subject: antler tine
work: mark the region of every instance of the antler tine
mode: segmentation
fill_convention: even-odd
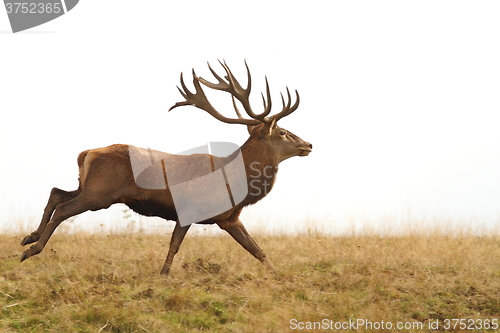
[[[226,78],[229,82],[232,89],[231,93],[242,105],[245,111],[250,117],[258,120],[263,121],[264,116],[261,114],[256,114],[251,108],[249,100],[249,96],[251,91],[251,85],[252,83],[250,71],[247,63],[245,59],[245,65],[247,72],[247,88],[244,90],[233,74],[224,60],[224,62],[218,61],[224,68],[227,74]]]
[[[181,72],[180,79],[181,87],[177,88],[185,99],[185,101],[175,103],[168,111],[180,106],[193,105],[207,112],[220,121],[227,123],[236,123],[248,125],[257,125],[261,123],[275,122],[280,119],[294,112],[298,107],[300,100],[299,93],[295,91],[296,97],[296,101],[292,106],[292,101],[290,92],[287,86],[287,103],[282,93],[281,96],[283,107],[282,111],[272,117],[268,117],[272,107],[272,102],[269,85],[267,77],[265,78],[266,88],[266,93],[261,93],[264,109],[263,113],[257,114],[251,109],[249,98],[252,81],[249,67],[245,59],[245,65],[247,72],[247,87],[244,89],[234,76],[226,62],[218,60],[220,64],[228,74],[223,78],[208,64],[209,69],[218,82],[214,83],[208,81],[196,75],[194,68],[192,73],[195,90],[193,94],[186,86]],[[211,89],[219,90],[227,92],[231,94],[233,106],[238,117],[237,119],[232,118],[228,118],[219,113],[209,102],[200,84],[200,83]],[[247,119],[243,118],[236,104],[235,99],[239,101],[248,115],[254,119]]]
[[[274,116],[276,120],[277,121],[282,118],[287,116],[293,112],[297,109],[300,102],[300,97],[297,90],[295,90],[296,97],[296,101],[293,105],[292,107],[291,102],[291,95],[289,90],[287,86],[286,91],[287,89],[287,102],[285,105],[285,101],[282,93],[281,92],[281,96],[283,107],[282,111],[277,114]]]
[[[191,95],[193,94],[187,89],[187,88],[184,83],[183,77],[183,73],[180,74],[180,78],[181,86],[182,86],[184,90],[182,90],[178,85],[177,88],[178,90],[181,94],[186,100],[186,101],[181,102],[177,102],[176,104],[169,108],[169,112],[173,109],[180,106],[193,105],[187,101],[188,99],[188,94]]]
[[[272,102],[267,76],[265,78],[266,85],[266,89],[267,103],[263,93],[261,93],[262,98],[265,111],[260,115],[263,119],[270,113],[272,106]]]
[[[229,83],[232,88],[232,92],[235,93],[236,97],[239,95],[242,97],[246,97],[248,99],[249,96],[251,91],[251,77],[249,68],[246,62],[246,60],[244,61],[247,71],[247,88],[245,89],[244,90],[232,73],[224,59],[222,63],[219,59],[219,63],[223,66],[227,74],[226,78],[229,82]]]
[[[231,88],[229,84],[214,71],[210,65],[208,61],[207,64],[209,68],[209,69],[214,77],[218,80],[217,84],[212,83],[200,77],[195,78],[206,86],[212,89],[220,90],[222,91],[231,92],[230,89]]]
[[[195,93],[192,93],[186,86],[181,72],[180,79],[182,89],[177,87],[182,95],[186,100],[181,102],[178,102],[168,110],[170,111],[175,108],[181,106],[192,105],[203,110],[207,112],[215,118],[220,121],[226,123],[235,123],[247,125],[258,125],[261,121],[254,119],[246,119],[239,117],[238,119],[228,118],[224,116],[217,111],[213,107],[208,100],[202,88],[201,87],[200,82],[193,68],[192,74],[193,76],[193,82],[195,89]]]
[[[212,83],[200,77],[196,77],[201,83],[210,88],[227,92],[229,93],[241,103],[246,113],[252,118],[264,122],[268,120],[264,119],[270,112],[270,108],[265,105],[265,111],[261,114],[256,114],[252,109],[250,105],[249,98],[252,84],[251,75],[247,62],[245,60],[245,65],[247,72],[247,87],[244,89],[235,77],[226,62],[218,60],[219,62],[226,72],[225,78],[227,82],[213,70],[213,69],[208,62],[208,66],[211,72],[219,83]],[[266,78],[267,95],[269,100],[269,90]]]
[[[236,97],[232,96],[231,95],[232,99],[233,106],[237,115],[239,119],[244,119],[241,114],[236,104],[235,98]]]

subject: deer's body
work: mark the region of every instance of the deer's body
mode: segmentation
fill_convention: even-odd
[[[111,204],[122,203],[141,215],[160,217],[169,220],[176,221],[178,217],[168,184],[165,189],[149,189],[138,186],[133,175],[129,153],[130,145],[116,144],[107,147],[84,151],[80,154],[78,161],[80,174],[78,191],[86,190],[88,186],[93,186],[86,191],[97,193],[104,190],[110,194],[108,201],[99,196],[99,203],[111,202]],[[233,208],[221,214],[197,223],[202,224],[214,224],[228,218],[232,213],[260,200],[271,190],[276,178],[278,166],[271,158],[267,158],[251,165],[246,165],[247,184],[251,184],[251,189],[245,199],[239,203]],[[204,160],[208,159],[210,155],[201,154],[187,155],[178,155],[162,153],[166,155],[164,160],[172,170],[178,170],[181,174],[182,180],[187,181],[207,175],[204,169],[196,166],[202,165]],[[251,150],[261,149],[252,144],[250,138],[248,144],[241,146],[241,152],[244,160],[256,161],[255,155],[259,152]],[[147,158],[150,150],[136,147],[133,151],[141,151]],[[164,183],[166,179],[162,178],[149,180],[153,183]],[[138,182],[143,177],[148,177],[147,169],[138,178]],[[216,156],[212,156],[213,159],[220,160],[226,159]],[[217,165],[227,165],[225,161],[219,161]],[[158,173],[152,175],[158,178]],[[89,174],[89,170],[95,172]],[[213,192],[217,189],[209,189]],[[99,207],[97,209],[110,207]],[[229,161],[231,156],[227,157]]]
[[[130,154],[130,146],[117,144],[107,147],[84,151],[78,156],[79,176],[79,188],[75,191],[64,191],[56,188],[52,190],[40,224],[37,230],[23,239],[21,245],[34,244],[23,253],[21,261],[41,252],[58,225],[66,219],[86,211],[104,209],[116,203],[123,203],[139,214],[147,216],[156,216],[177,222],[172,235],[169,252],[161,273],[168,274],[173,259],[190,225],[181,226],[170,188],[167,178],[163,177],[164,173],[156,173],[146,168],[138,177],[134,176]],[[292,107],[283,104],[283,112],[269,119],[263,115],[255,115],[246,104],[238,83],[224,63],[230,83],[222,88],[220,78],[212,71],[219,80],[219,85],[210,84],[193,74],[197,94],[190,93],[180,78],[185,91],[181,91],[187,102],[176,103],[176,106],[192,104],[208,112],[221,121],[242,123],[249,126],[250,138],[239,148],[244,161],[247,183],[249,191],[245,198],[231,208],[219,214],[197,222],[201,224],[217,224],[226,231],[240,244],[269,268],[273,269],[263,252],[249,235],[239,219],[239,215],[244,207],[255,203],[268,194],[274,184],[279,162],[293,156],[307,156],[312,149],[312,145],[276,125],[277,118],[288,115],[296,109],[298,102]],[[199,178],[207,174],[206,168],[200,167],[208,159],[217,165],[225,165],[233,156],[219,157],[205,154],[179,155],[155,152],[162,156],[162,164],[153,167],[166,167],[175,173],[175,179],[181,182]],[[239,119],[226,118],[217,113],[207,101],[199,86],[199,82],[215,89],[227,91],[244,105],[246,111],[253,119],[243,119],[236,108]],[[189,189],[187,194],[196,199],[196,192],[206,192],[213,195],[190,203],[201,210],[214,204],[219,200],[215,189],[206,184],[200,183],[197,188]],[[154,189],[142,187],[137,184],[159,184],[163,182],[164,188]],[[145,157],[152,152],[146,149],[134,148],[134,152]],[[247,98],[250,88],[250,84],[247,90],[243,90]]]

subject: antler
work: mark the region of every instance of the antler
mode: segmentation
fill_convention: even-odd
[[[290,114],[297,109],[300,101],[299,95],[296,90],[296,101],[292,107],[291,102],[291,95],[287,87],[287,102],[286,104],[282,93],[281,95],[283,107],[282,111],[272,117],[267,117],[271,110],[272,104],[268,81],[266,76],[266,98],[262,92],[262,97],[264,109],[262,113],[258,114],[253,111],[250,105],[249,98],[251,90],[251,76],[249,68],[245,60],[248,79],[247,84],[247,88],[243,89],[232,73],[226,63],[219,60],[219,62],[226,72],[225,80],[216,73],[208,63],[208,66],[211,72],[218,82],[212,83],[202,78],[197,76],[193,69],[192,73],[193,77],[193,82],[195,89],[195,94],[188,90],[184,82],[182,72],[180,78],[182,88],[177,88],[185,99],[183,102],[178,102],[168,110],[169,111],[180,106],[193,105],[207,112],[220,121],[227,123],[235,123],[249,125],[251,126],[278,120]],[[232,98],[234,108],[238,118],[228,118],[219,113],[209,102],[200,84],[201,83],[209,88],[224,91],[230,93]],[[235,98],[241,103],[245,111],[252,119],[246,119],[242,117],[236,105]]]

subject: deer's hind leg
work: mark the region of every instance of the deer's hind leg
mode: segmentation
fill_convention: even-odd
[[[44,230],[49,220],[50,220],[57,205],[68,201],[76,197],[81,193],[81,189],[74,191],[65,191],[54,187],[51,191],[49,199],[44,211],[40,224],[36,231],[33,232],[29,235],[25,236],[21,242],[21,245],[27,245],[38,241]]]
[[[118,202],[109,195],[108,196],[90,191],[91,192],[86,192],[82,191],[79,195],[68,201],[57,204],[51,218],[45,225],[42,232],[38,237],[38,239],[33,245],[23,252],[21,259],[22,261],[41,252],[57,227],[65,220],[71,217],[82,213],[89,210],[93,211],[109,207],[113,203]]]

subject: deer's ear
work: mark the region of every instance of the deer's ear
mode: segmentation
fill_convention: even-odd
[[[247,125],[247,129],[249,134],[251,135],[253,130],[258,126],[256,125]]]

